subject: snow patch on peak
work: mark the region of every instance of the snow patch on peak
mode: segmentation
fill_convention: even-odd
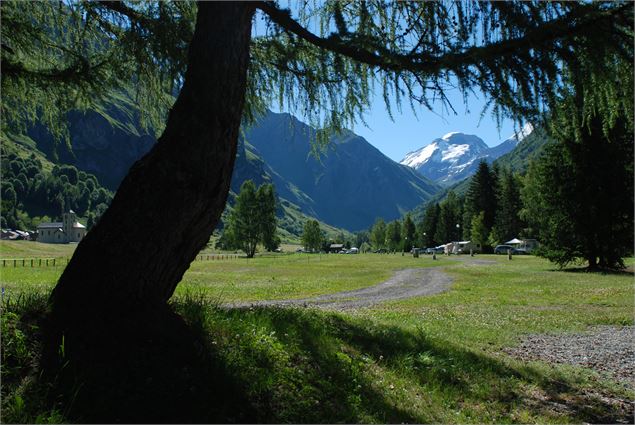
[[[461,134],[463,133],[459,132],[455,131],[456,132],[450,132],[441,137],[441,139],[448,141],[449,140],[455,135]]]
[[[405,165],[414,168],[416,168],[426,163],[434,154],[438,148],[437,144],[433,142],[416,151],[408,153],[404,159],[399,163]]]
[[[516,132],[505,141],[512,140],[518,142],[516,143],[520,142],[532,133],[534,129],[533,125],[528,122],[523,125],[523,127],[517,132]]]
[[[467,144],[462,144],[460,145],[452,145],[448,146],[448,148],[443,151],[442,157],[441,161],[450,161],[454,160],[455,161],[468,152],[471,146]]]

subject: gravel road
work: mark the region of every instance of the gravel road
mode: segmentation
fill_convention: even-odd
[[[552,363],[569,364],[590,368],[602,374],[607,375],[629,387],[635,390],[635,347],[633,343],[635,335],[635,327],[631,326],[620,327],[610,326],[596,326],[583,333],[552,335],[528,335],[519,346],[504,350],[507,354],[526,360],[540,360]]]
[[[373,286],[360,289],[329,294],[308,298],[289,300],[274,300],[234,304],[230,307],[263,306],[269,306],[273,305],[282,306],[312,306],[326,309],[343,310],[371,306],[382,302],[405,299],[418,296],[431,295],[448,290],[452,282],[452,278],[435,267],[398,270],[389,280]]]

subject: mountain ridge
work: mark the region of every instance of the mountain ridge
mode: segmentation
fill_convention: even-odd
[[[533,132],[533,126],[527,122],[523,128],[496,146],[490,147],[478,136],[457,131],[448,133],[417,150],[407,153],[400,163],[409,166],[424,176],[446,187],[451,186],[474,173],[480,161],[484,160],[490,163],[515,149],[521,141]]]

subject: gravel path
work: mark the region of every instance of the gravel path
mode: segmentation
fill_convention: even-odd
[[[629,387],[635,389],[635,347],[633,342],[635,338],[635,327],[596,326],[583,333],[558,335],[528,335],[519,346],[503,350],[507,353],[524,360],[540,360],[552,363],[568,364],[586,367],[611,377]]]
[[[277,300],[232,304],[231,307],[261,306],[269,306],[273,305],[282,306],[313,306],[326,309],[344,310],[371,306],[382,302],[405,299],[418,296],[431,295],[448,290],[452,282],[450,277],[436,268],[420,268],[399,270],[387,281],[370,287],[307,298],[290,300]]]

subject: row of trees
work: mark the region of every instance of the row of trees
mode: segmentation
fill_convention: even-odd
[[[378,219],[370,230],[370,240],[374,248],[393,251],[402,249],[409,250],[413,247],[431,247],[459,239],[472,240],[485,246],[490,247],[520,234],[523,228],[523,223],[519,216],[519,178],[508,171],[499,172],[497,168],[491,168],[487,163],[481,162],[477,172],[470,182],[469,188],[465,197],[460,197],[451,190],[443,202],[428,204],[422,219],[416,224],[408,213],[403,220],[396,220],[386,224],[383,219]]]
[[[465,196],[461,197],[450,191],[443,202],[428,205],[421,221],[416,225],[414,240],[417,246],[428,247],[459,239],[480,243],[486,250],[515,237],[538,239],[542,247],[536,252],[562,267],[579,260],[587,261],[589,268],[618,268],[623,266],[623,257],[633,253],[633,121],[626,117],[617,118],[608,125],[593,112],[584,119],[585,125],[574,124],[568,119],[554,120],[550,132],[552,140],[547,144],[542,155],[532,162],[526,175],[515,174],[506,169],[501,170],[482,161],[471,180]],[[386,225],[380,218],[371,229],[371,241],[375,247],[393,249],[405,240],[405,233],[398,230],[411,220],[407,215],[402,224],[399,220]]]
[[[267,251],[274,251],[280,245],[280,239],[277,234],[276,201],[273,184],[264,184],[257,188],[252,180],[246,180],[241,186],[239,193],[236,197],[233,209],[230,213],[223,233],[217,245],[224,249],[242,249],[251,259],[255,254],[257,245],[262,244]]]
[[[419,235],[414,222],[408,213],[403,221],[397,220],[390,222],[386,224],[382,218],[378,218],[370,230],[369,235],[369,239],[372,245],[376,249],[386,249],[392,251],[396,251],[400,250],[409,251],[414,246],[421,246]]]
[[[34,228],[39,222],[54,219],[60,219],[63,212],[72,209],[81,217],[87,218],[88,227],[95,223],[107,208],[111,201],[113,196],[111,192],[101,186],[94,175],[78,170],[72,165],[55,165],[50,172],[45,171],[40,160],[34,155],[27,157],[20,157],[14,153],[3,153],[1,170],[2,180],[1,188],[2,204],[2,213],[1,226],[17,229],[27,229]]]
[[[618,117],[608,126],[595,114],[586,117],[582,126],[572,126],[570,122],[559,121],[553,124],[559,131],[553,131],[557,143],[549,145],[539,161],[534,162],[526,175],[522,192],[523,209],[522,216],[527,222],[532,233],[538,237],[542,245],[539,254],[561,266],[580,260],[587,261],[589,268],[620,268],[624,266],[622,257],[633,254],[634,215],[633,188],[633,123],[631,115]]]

